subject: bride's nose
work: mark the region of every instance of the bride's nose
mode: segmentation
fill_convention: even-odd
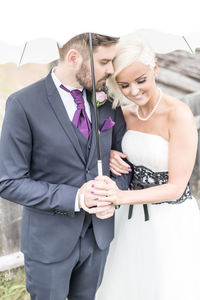
[[[130,91],[132,96],[137,96],[138,92],[139,94],[139,89],[136,84],[131,84],[131,88]]]

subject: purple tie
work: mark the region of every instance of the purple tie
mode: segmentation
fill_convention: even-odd
[[[87,140],[89,138],[91,131],[91,125],[86,112],[85,109],[83,96],[81,91],[77,89],[71,90],[73,91],[68,90],[65,86],[61,84],[60,87],[67,92],[69,92],[72,96],[77,106],[77,110],[75,112],[72,122],[79,130]]]

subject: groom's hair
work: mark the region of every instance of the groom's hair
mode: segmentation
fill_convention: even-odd
[[[79,51],[83,58],[83,60],[85,60],[89,58],[89,33],[84,33],[74,37],[71,39],[61,47],[58,46],[59,53],[61,62],[63,60],[70,49],[74,49],[78,51]],[[93,33],[91,34],[92,38],[93,52],[97,47],[102,46],[106,47],[117,43],[119,41],[119,37],[114,37]]]

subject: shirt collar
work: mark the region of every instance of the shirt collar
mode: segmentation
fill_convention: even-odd
[[[62,83],[57,77],[55,74],[55,68],[56,68],[55,66],[52,70],[51,75],[54,82],[58,90],[60,89],[60,85],[62,84],[68,89],[71,91],[72,90],[76,89],[78,88],[75,88],[71,86],[67,86]],[[80,90],[82,93],[83,89],[83,88],[81,88],[79,89],[77,90]]]

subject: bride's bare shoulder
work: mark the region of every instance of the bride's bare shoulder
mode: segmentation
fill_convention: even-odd
[[[186,120],[192,119],[194,118],[189,106],[182,101],[175,97],[167,95],[165,95],[166,97],[166,103],[168,107],[168,112],[169,120],[174,121],[188,119]]]

